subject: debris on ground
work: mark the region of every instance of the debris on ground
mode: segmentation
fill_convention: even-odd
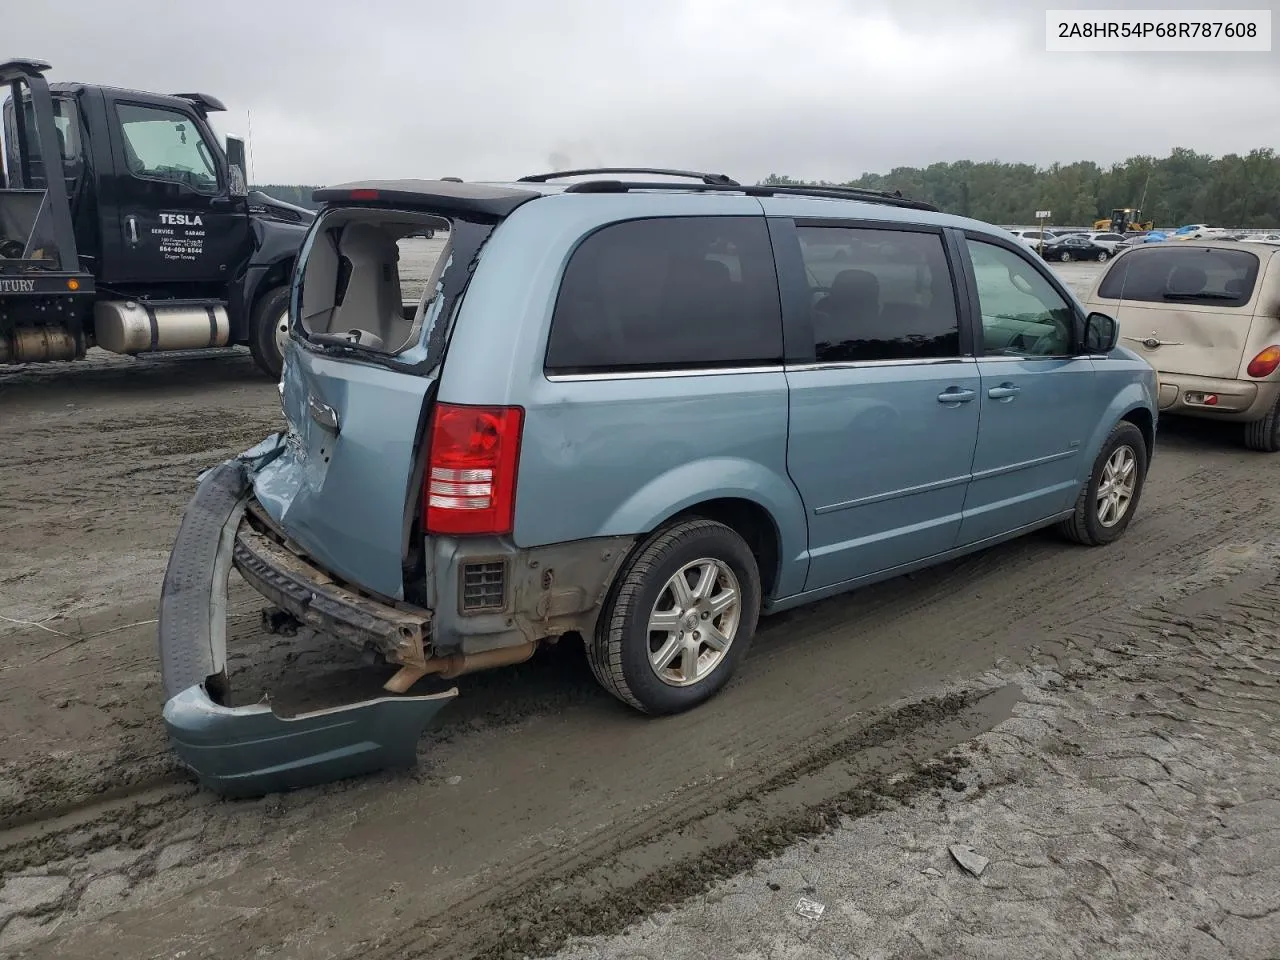
[[[921,873],[933,879],[940,879],[943,875],[940,871],[933,867],[929,867],[922,870]]]
[[[980,877],[991,861],[987,858],[982,856],[975,851],[973,847],[965,845],[953,844],[948,848],[951,855],[962,868],[975,877]]]
[[[273,607],[268,607],[261,610],[261,623],[264,630],[269,634],[292,637],[297,635],[300,623],[294,616],[283,610]]]
[[[807,919],[814,920],[820,919],[825,910],[825,905],[819,902],[811,900],[805,897],[801,897],[797,903],[795,910],[797,914]]]

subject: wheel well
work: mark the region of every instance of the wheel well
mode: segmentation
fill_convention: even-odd
[[[769,512],[755,502],[739,498],[721,498],[697,504],[686,509],[667,522],[673,523],[697,517],[715,521],[730,527],[746,541],[755,558],[760,575],[763,597],[771,597],[778,579],[780,560],[779,534],[775,523]]]
[[[250,305],[250,316],[254,315],[253,311],[264,296],[272,290],[281,285],[289,282],[293,271],[294,259],[290,257],[277,262],[270,267],[259,282],[255,292],[254,302]]]
[[[1139,407],[1129,411],[1121,419],[1135,425],[1142,432],[1145,442],[1149,460],[1154,450],[1155,437],[1153,419],[1151,413],[1144,408]]]

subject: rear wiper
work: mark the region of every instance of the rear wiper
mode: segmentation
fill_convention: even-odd
[[[1195,299],[1218,300],[1239,300],[1237,296],[1225,293],[1212,292],[1186,293],[1168,292],[1162,295],[1165,300],[1191,300]]]

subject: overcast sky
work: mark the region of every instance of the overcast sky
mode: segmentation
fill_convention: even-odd
[[[323,183],[378,177],[509,178],[552,167],[635,164],[723,171],[746,182],[774,173],[842,181],[865,172],[958,159],[1049,162],[1091,159],[1106,163],[1137,153],[1163,154],[1178,144],[1216,154],[1280,145],[1280,54],[1052,54],[1045,52],[1045,8],[1268,8],[1277,0],[1125,2],[1121,0],[887,0],[648,0],[644,3],[603,0],[60,0],[5,3],[1,56],[41,58],[54,64],[51,79],[106,83],[165,92],[197,90],[220,97],[230,109],[216,121],[223,132],[245,133],[251,113],[254,182]]]

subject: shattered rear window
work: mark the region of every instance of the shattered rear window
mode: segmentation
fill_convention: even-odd
[[[440,289],[440,277],[449,259],[453,233],[450,222],[438,216],[417,212],[386,210],[336,210],[321,217],[304,251],[299,286],[299,314],[303,330],[310,337],[339,338],[361,348],[395,355],[419,343],[424,322]]]

